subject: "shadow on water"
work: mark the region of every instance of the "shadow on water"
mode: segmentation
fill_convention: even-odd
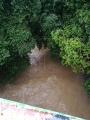
[[[58,60],[52,60],[49,56],[49,51],[48,49],[42,50],[39,51],[36,47],[32,52],[33,53],[29,54],[31,61],[31,66],[24,70],[13,84],[1,85],[0,88],[0,97],[12,100],[19,102],[21,102],[32,105],[45,108],[64,113],[69,114],[80,117],[85,118],[88,120],[90,120],[90,95],[89,97],[82,86],[83,80],[84,82],[82,75],[80,74],[73,73],[70,67],[68,67],[62,66]]]

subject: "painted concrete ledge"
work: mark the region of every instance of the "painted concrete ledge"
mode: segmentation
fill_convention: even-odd
[[[32,106],[25,104],[20,103],[8,100],[0,98],[0,120],[86,120],[81,118],[76,117],[61,113],[53,111],[52,111],[45,109],[37,107]]]

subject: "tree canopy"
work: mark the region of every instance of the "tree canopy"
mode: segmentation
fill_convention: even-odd
[[[11,76],[13,76],[18,73],[19,70],[23,68],[29,64],[29,61],[27,57],[27,53],[31,51],[29,50],[34,47],[35,41],[33,37],[31,31],[29,26],[28,28],[28,22],[27,17],[31,16],[30,15],[31,9],[28,8],[31,6],[31,2],[28,2],[27,4],[26,0],[22,1],[14,0],[1,0],[0,3],[0,21],[1,25],[0,34],[0,77],[1,81],[4,81],[5,78],[9,80],[11,79]],[[26,63],[25,65],[23,64]]]

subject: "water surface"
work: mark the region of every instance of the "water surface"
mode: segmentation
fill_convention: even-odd
[[[62,66],[58,60],[53,60],[50,58],[49,51],[48,49],[42,50],[39,51],[36,47],[32,52],[33,53],[29,54],[31,61],[31,66],[30,66],[22,72],[13,84],[1,85],[0,86],[0,97],[12,100],[19,102],[21,102],[32,105],[48,109],[69,114],[80,117],[85,118],[88,120],[90,120],[90,96],[88,96],[86,92],[82,86],[83,80],[84,82],[82,75],[74,73],[72,71],[70,67]]]

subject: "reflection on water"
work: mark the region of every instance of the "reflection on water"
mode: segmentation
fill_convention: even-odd
[[[49,56],[49,51],[48,49],[42,50],[39,51],[37,48],[35,48],[30,55],[31,62],[31,66],[30,66],[25,70],[24,70],[14,83],[12,85],[8,84],[3,86],[1,84],[0,89],[0,97],[16,101],[21,102],[32,105],[42,107],[48,109],[65,113],[80,117],[85,118],[88,120],[90,120],[90,96],[88,96],[82,86],[83,80],[82,76],[79,74],[73,73],[71,69],[71,68],[63,66],[62,66],[58,60],[52,60]]]

